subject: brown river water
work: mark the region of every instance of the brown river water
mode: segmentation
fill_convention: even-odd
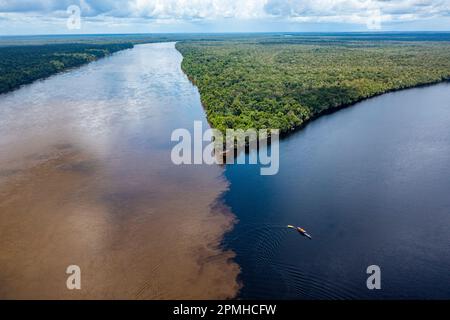
[[[240,288],[237,279],[240,269],[233,261],[234,252],[221,249],[223,234],[233,226],[233,216],[220,199],[229,186],[220,166],[176,166],[171,162],[170,153],[174,143],[170,141],[171,132],[178,127],[192,130],[194,120],[200,120],[208,127],[197,90],[180,69],[181,57],[172,43],[140,45],[80,68],[35,83],[0,97],[0,298],[63,299],[221,299],[234,297]],[[68,290],[66,286],[66,267],[77,264],[81,269],[81,290]]]

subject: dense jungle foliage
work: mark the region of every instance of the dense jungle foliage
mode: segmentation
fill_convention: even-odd
[[[345,39],[327,39],[316,37],[298,39],[290,37],[235,41],[185,41],[177,43],[177,48],[184,57],[182,68],[192,81],[198,86],[208,119],[213,127],[223,130],[227,128],[277,128],[286,133],[325,111],[345,106],[366,98],[386,92],[450,79],[450,42],[446,41],[376,41],[357,41]]]
[[[77,67],[84,64],[98,59],[104,57],[117,51],[133,47],[132,44],[123,43],[119,44],[106,44],[102,45],[90,44],[60,44],[38,45],[10,46],[0,47],[0,94],[13,90],[25,84],[28,84],[38,79],[44,78],[69,68]]]
[[[131,48],[134,44],[158,42],[178,41],[177,48],[184,57],[182,68],[198,87],[211,125],[222,130],[229,128],[278,128],[286,133],[325,111],[332,110],[384,92],[450,79],[450,33],[293,33],[225,34],[152,34],[104,35],[24,36],[0,36],[0,94],[64,70],[82,65],[123,49]]]

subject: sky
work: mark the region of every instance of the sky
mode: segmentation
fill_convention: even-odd
[[[450,0],[132,0],[128,1],[118,0],[0,0],[0,35],[120,33],[171,33],[187,32],[204,33],[213,32],[328,32],[351,31],[450,31]]]

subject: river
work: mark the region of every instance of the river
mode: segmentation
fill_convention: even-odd
[[[225,173],[231,185],[224,199],[240,222],[226,238],[226,244],[237,253],[236,261],[242,268],[241,279],[244,285],[240,298],[308,299],[450,299],[450,83],[443,84],[396,92],[370,99],[314,121],[301,130],[280,141],[280,173],[275,176],[260,176],[258,166],[228,166]],[[368,277],[367,266],[379,265],[381,273],[381,290],[368,290],[366,283]],[[302,226],[313,236],[310,242],[286,227],[287,223]]]
[[[0,298],[133,299],[264,298],[287,299],[347,299],[450,298],[450,92],[450,83],[386,94],[315,120],[303,129],[282,140],[280,144],[280,172],[274,176],[261,176],[258,165],[196,166],[175,166],[170,159],[172,130],[179,128],[193,129],[193,122],[198,119],[207,127],[198,92],[180,69],[181,57],[172,43],[140,45],[83,67],[42,80],[0,97]],[[70,265],[79,265],[82,271],[82,290],[67,291],[65,270]],[[366,268],[375,264],[381,269],[381,290],[368,290]],[[302,226],[313,235],[311,241],[286,228],[287,223]]]
[[[0,284],[0,298],[127,299],[173,299],[230,298],[235,296],[239,287],[236,278],[240,268],[230,260],[234,253],[219,248],[224,232],[233,226],[233,217],[218,200],[228,185],[223,175],[223,168],[215,166],[175,166],[171,160],[171,132],[178,128],[193,129],[193,121],[198,120],[207,125],[198,92],[180,69],[182,57],[175,48],[174,43],[140,45],[77,69],[35,83],[0,97]],[[66,289],[66,269],[70,264],[81,267],[81,290]]]

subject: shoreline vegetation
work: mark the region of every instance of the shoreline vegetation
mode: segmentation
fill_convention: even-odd
[[[24,85],[30,84],[38,80],[45,79],[53,75],[75,68],[79,67],[110,55],[116,52],[133,48],[133,44],[129,43],[101,44],[64,43],[64,44],[27,45],[0,47],[0,94],[8,93],[17,89]]]
[[[303,41],[285,43],[281,40],[277,42],[251,41],[177,42],[176,48],[183,56],[182,68],[190,80],[199,88],[201,99],[211,126],[224,132],[228,128],[247,130],[251,128],[262,129],[279,128],[282,135],[286,135],[303,127],[314,119],[350,106],[369,98],[395,91],[434,84],[450,80],[450,44],[446,42],[410,42],[388,41],[368,42],[349,39],[336,42],[320,41],[307,42]]]
[[[331,33],[303,34],[299,33],[221,34],[159,34],[44,36],[0,37],[0,94],[11,92],[23,86],[89,63],[127,49],[132,49],[135,45],[160,42],[175,42],[175,47],[182,57],[181,69],[200,92],[201,102],[210,126],[225,133],[226,129],[279,129],[282,137],[301,129],[317,118],[346,108],[364,100],[391,92],[430,85],[450,80],[450,33]],[[224,145],[225,151],[230,148]]]
[[[89,63],[138,44],[161,42],[176,42],[175,47],[183,57],[181,68],[193,84],[198,88],[207,119],[211,126],[223,132],[227,129],[279,129],[281,137],[302,128],[310,122],[319,117],[353,105],[366,99],[395,91],[434,84],[450,80],[450,33],[322,33],[303,34],[299,33],[239,34],[157,34],[64,36],[0,37],[0,94],[14,91],[22,86]]]

